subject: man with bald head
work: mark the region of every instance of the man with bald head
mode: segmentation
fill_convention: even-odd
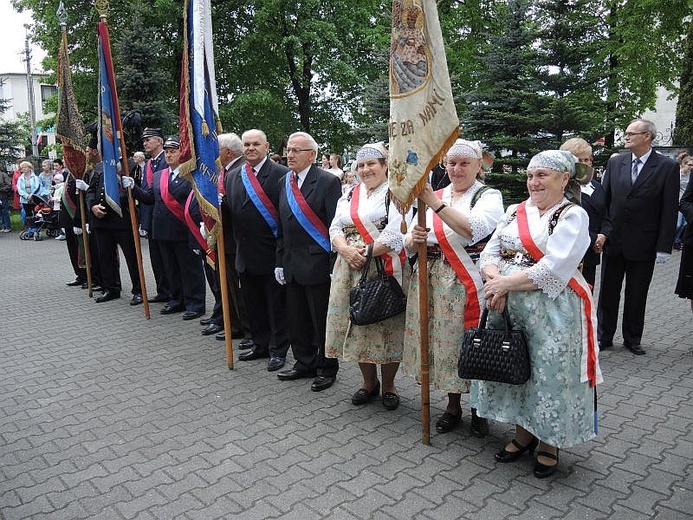
[[[286,316],[286,291],[276,280],[274,274],[278,227],[279,181],[287,171],[285,167],[268,159],[269,145],[265,133],[254,128],[243,133],[242,142],[246,164],[229,172],[225,178],[226,204],[231,218],[233,237],[236,242],[236,259],[235,266],[239,274],[249,319],[253,343],[252,349],[239,355],[239,360],[246,361],[269,357],[267,365],[268,372],[283,368],[289,344]]]

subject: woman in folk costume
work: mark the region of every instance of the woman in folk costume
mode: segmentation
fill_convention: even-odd
[[[436,424],[436,430],[440,433],[450,432],[461,420],[461,393],[469,393],[470,381],[458,378],[457,370],[459,351],[465,329],[478,325],[483,296],[481,276],[468,251],[475,244],[482,241],[492,233],[503,212],[502,194],[498,191],[484,186],[476,177],[482,168],[482,150],[478,143],[460,139],[448,150],[445,161],[446,173],[452,181],[450,185],[435,193],[428,184],[419,196],[426,204],[426,229],[415,224],[405,238],[406,249],[414,251],[419,244],[426,243],[429,275],[429,359],[431,380],[436,388],[448,394],[448,403],[445,411]],[[403,372],[420,380],[419,288],[417,275],[413,273],[410,283],[406,315]],[[481,438],[488,432],[488,424],[472,410],[471,432]]]
[[[570,447],[594,438],[596,428],[596,386],[602,379],[597,357],[596,314],[590,288],[578,268],[590,241],[587,213],[579,206],[570,202],[564,195],[585,171],[570,152],[552,150],[542,152],[533,157],[527,168],[527,184],[529,199],[508,209],[479,259],[484,278],[487,306],[500,313],[507,306],[514,327],[524,329],[528,343],[532,375],[525,384],[519,385],[475,381],[472,387],[471,401],[481,416],[516,425],[514,440],[494,456],[498,462],[512,462],[539,446],[533,474],[538,478],[548,477],[557,469],[559,448]]]
[[[366,404],[379,395],[381,387],[377,372],[377,365],[381,366],[382,386],[382,405],[390,411],[399,407],[399,398],[394,381],[401,359],[404,328],[404,313],[380,322],[364,326],[351,325],[349,315],[350,302],[349,297],[350,289],[360,281],[362,268],[366,260],[367,246],[372,245],[373,257],[380,256],[384,261],[386,270],[395,276],[401,285],[406,281],[405,270],[408,266],[403,251],[403,235],[400,230],[402,217],[391,202],[387,177],[387,152],[381,143],[366,145],[358,151],[356,158],[357,170],[362,182],[343,195],[338,202],[334,219],[329,230],[332,246],[338,255],[333,271],[327,320],[326,357],[338,357],[358,363],[363,377],[363,385],[352,397],[352,404],[357,405]],[[376,266],[372,261],[370,277],[376,273]]]

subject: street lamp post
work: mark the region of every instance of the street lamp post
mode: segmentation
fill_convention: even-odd
[[[31,59],[30,36],[29,32],[30,26],[27,24],[23,24],[26,31],[25,46],[25,54],[28,98],[30,116],[31,130],[31,135],[32,155],[36,157],[38,156],[38,142],[36,128],[36,113],[34,93],[32,73],[31,70]]]

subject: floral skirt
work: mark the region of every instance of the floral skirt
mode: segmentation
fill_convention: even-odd
[[[351,324],[349,316],[349,291],[360,281],[361,271],[353,268],[339,255],[333,269],[326,328],[326,357],[343,359],[351,362],[378,364],[399,363],[402,359],[404,328],[404,313],[371,325],[359,326]],[[406,294],[409,267],[406,263],[403,268],[405,280],[403,287]],[[371,262],[369,276],[376,273],[375,263]]]
[[[436,389],[449,393],[469,393],[470,381],[459,378],[457,368],[464,330],[464,309],[466,301],[466,290],[450,265],[441,258],[428,260],[429,282],[428,296],[429,328],[429,347],[428,351],[429,361],[429,379]],[[419,383],[421,379],[420,361],[419,294],[418,268],[411,276],[409,288],[402,369],[403,373],[415,378]]]
[[[480,381],[473,381],[470,400],[480,416],[502,422],[518,425],[529,431],[542,441],[558,448],[572,447],[595,437],[595,389],[590,387],[588,382],[581,382],[582,327],[581,322],[582,307],[579,298],[570,288],[566,288],[557,298],[552,300],[540,290],[515,292],[509,293],[508,308],[513,326],[524,329],[527,336],[531,366],[531,376],[529,381],[522,386]],[[493,312],[489,319],[489,325],[500,326],[503,318]]]

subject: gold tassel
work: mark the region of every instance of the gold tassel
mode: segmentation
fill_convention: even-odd
[[[203,136],[207,137],[209,134],[209,128],[206,121],[204,119],[202,122],[202,128],[201,128]]]

